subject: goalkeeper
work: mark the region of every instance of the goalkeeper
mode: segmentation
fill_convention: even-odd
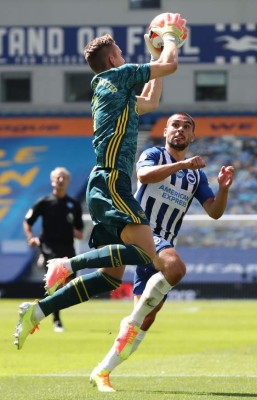
[[[97,163],[89,178],[86,200],[94,225],[89,244],[96,249],[68,259],[53,259],[48,262],[48,271],[45,278],[47,291],[51,295],[37,302],[30,303],[26,302],[20,305],[20,318],[14,335],[16,348],[21,349],[29,333],[33,333],[40,321],[53,312],[87,301],[90,297],[113,290],[120,285],[125,265],[147,265],[155,258],[155,247],[149,222],[140,204],[133,196],[131,186],[131,178],[137,146],[138,126],[138,116],[158,108],[161,91],[161,77],[168,76],[176,71],[178,63],[177,47],[182,44],[186,36],[185,20],[173,13],[158,32],[163,42],[163,49],[161,53],[155,50],[150,41],[146,42],[154,57],[159,56],[158,60],[150,64],[135,65],[125,63],[121,50],[110,35],[99,37],[90,42],[85,48],[85,58],[95,74],[91,84],[93,89],[92,112],[94,123],[94,139],[93,143]],[[131,336],[136,335],[140,328],[129,321],[120,340],[118,351],[123,357],[131,351]],[[85,268],[103,268],[99,271],[80,276],[60,289],[55,289],[64,284],[69,275]],[[169,291],[171,285],[163,275],[160,284],[152,294],[157,300],[163,296],[163,290]],[[136,96],[136,85],[145,83],[141,96]],[[161,284],[162,290],[158,289]]]

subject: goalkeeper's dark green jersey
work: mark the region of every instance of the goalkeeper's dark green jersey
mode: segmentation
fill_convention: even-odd
[[[95,76],[91,83],[92,88],[94,92],[92,100],[92,112],[94,123],[94,136],[93,144],[96,156],[96,165],[101,167],[114,169],[122,171],[131,176],[135,160],[135,156],[137,147],[138,125],[138,121],[139,117],[137,112],[136,93],[136,85],[148,82],[150,75],[150,64],[143,64],[139,65],[133,64],[126,64],[120,67],[111,69]]]

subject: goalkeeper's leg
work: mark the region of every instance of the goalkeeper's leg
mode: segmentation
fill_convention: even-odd
[[[17,349],[21,349],[29,333],[33,333],[42,320],[49,315],[59,310],[87,301],[92,297],[98,294],[109,292],[119,287],[121,283],[121,278],[124,270],[124,266],[119,269],[117,269],[111,274],[109,275],[102,270],[101,270],[75,278],[62,288],[56,291],[52,296],[48,296],[40,301],[32,303],[26,303],[21,305],[20,318],[14,335],[16,339],[14,344],[17,345]],[[115,271],[118,277],[115,277]]]
[[[135,265],[140,264],[145,265],[149,264],[155,255],[155,247],[151,230],[150,225],[132,224],[127,224],[123,229],[121,233],[121,241],[125,244],[113,244],[101,247],[101,248],[84,253],[68,259],[63,258],[50,260],[47,265],[49,270],[45,276],[45,288],[49,294],[53,294],[57,288],[63,284],[70,274],[86,268],[118,268],[126,264]]]

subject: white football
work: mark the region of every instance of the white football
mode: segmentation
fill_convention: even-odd
[[[149,36],[152,43],[154,47],[159,49],[163,46],[163,42],[162,38],[157,34],[158,33],[152,32],[152,28],[162,28],[165,24],[165,20],[167,20],[167,15],[172,13],[164,13],[157,15],[151,22],[148,29],[149,31]]]

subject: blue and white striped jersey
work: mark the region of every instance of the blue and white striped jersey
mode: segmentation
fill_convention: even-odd
[[[216,197],[209,185],[208,180],[205,174],[201,169],[194,170],[183,169],[168,177],[159,183],[143,184],[139,182],[135,196],[140,203],[150,223],[151,228],[154,234],[159,235],[174,245],[174,241],[177,236],[183,220],[184,216],[188,210],[193,199],[196,198],[202,206],[207,199]],[[177,162],[167,151],[164,147],[153,147],[144,151],[141,155],[137,164],[137,170],[143,166],[147,166],[162,165]]]

